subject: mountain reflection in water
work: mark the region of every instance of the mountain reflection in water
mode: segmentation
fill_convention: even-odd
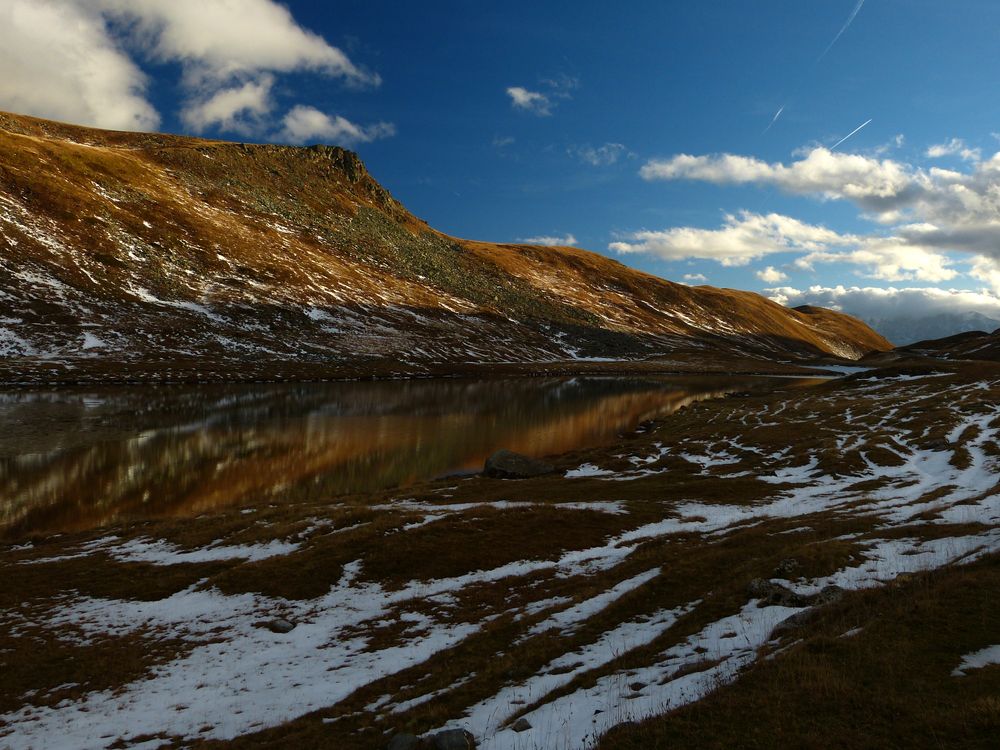
[[[317,384],[120,388],[98,390],[17,392],[0,395],[0,536],[19,539],[32,534],[89,529],[123,520],[161,516],[186,517],[271,498],[320,499],[399,486],[451,472],[479,470],[488,454],[501,447],[537,456],[605,443],[643,421],[666,415],[697,399],[751,387],[749,379],[681,378],[672,380],[615,378],[521,379],[473,381],[442,380]]]

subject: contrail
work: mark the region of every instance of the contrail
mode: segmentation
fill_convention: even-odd
[[[830,151],[834,151],[842,144],[873,121],[873,117],[858,127],[831,147]]]
[[[782,105],[777,111],[768,125],[763,132],[762,135],[767,133],[779,118],[783,112],[785,105]]]
[[[859,0],[843,26],[817,60],[817,62],[821,61],[832,48],[851,25],[860,11],[866,0]]]

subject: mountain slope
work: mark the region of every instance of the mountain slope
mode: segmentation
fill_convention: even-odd
[[[164,135],[105,132],[0,113],[0,354],[15,373],[33,363],[70,370],[94,364],[150,367],[163,376],[172,368],[221,369],[230,377],[256,377],[276,363],[298,363],[304,377],[348,364],[363,372],[420,371],[430,366],[480,362],[533,362],[592,357],[632,359],[694,350],[767,358],[833,355],[853,358],[889,348],[888,342],[856,319],[832,311],[789,310],[752,293],[673,284],[583,250],[469,242],[447,237],[413,216],[370,176],[355,154],[338,148],[235,144]]]
[[[896,353],[902,355],[923,355],[955,360],[971,360],[1000,361],[1000,330],[989,333],[982,331],[970,331],[938,339],[921,341],[896,349]]]
[[[977,331],[991,331],[1000,327],[1000,320],[995,319],[974,311],[963,312],[941,312],[923,316],[889,316],[879,319],[868,317],[863,319],[870,326],[898,346],[905,346],[921,341],[944,338],[963,333]]]

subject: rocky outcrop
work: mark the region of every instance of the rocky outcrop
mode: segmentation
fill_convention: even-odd
[[[503,479],[524,479],[555,473],[555,467],[545,462],[505,449],[501,449],[494,453],[485,461],[484,474],[489,477]]]
[[[844,595],[844,590],[840,586],[830,585],[825,587],[815,594],[800,594],[781,584],[765,579],[759,578],[751,581],[748,587],[748,594],[753,598],[759,599],[761,604],[791,607],[805,607],[822,605],[839,600]]]

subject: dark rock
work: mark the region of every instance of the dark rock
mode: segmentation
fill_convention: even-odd
[[[836,585],[828,585],[812,598],[812,604],[819,605],[826,604],[838,601],[843,598],[845,591],[840,587]]]
[[[281,618],[277,618],[266,622],[262,625],[272,632],[282,634],[288,633],[295,628],[295,624],[287,620]]]
[[[809,623],[816,616],[816,610],[812,609],[806,609],[792,615],[776,625],[772,632],[771,636],[781,636],[798,629]]]
[[[810,597],[803,596],[782,585],[774,583],[765,579],[759,578],[752,580],[747,590],[751,597],[760,599],[763,604],[791,607],[801,607],[810,605]]]
[[[774,576],[777,577],[787,578],[795,572],[800,566],[799,561],[793,558],[788,558],[781,561],[774,571]]]
[[[520,717],[511,727],[511,729],[516,732],[523,732],[528,730],[532,728],[532,725],[524,717]]]
[[[502,448],[489,457],[485,462],[484,473],[490,477],[504,479],[517,479],[534,477],[553,473],[556,469],[549,464]]]
[[[950,443],[943,439],[936,439],[926,444],[926,448],[929,450],[938,451],[942,451],[947,449],[950,447]]]
[[[431,750],[475,750],[476,746],[476,742],[474,736],[466,730],[462,729],[454,729],[440,732],[434,735],[430,739],[430,746]]]
[[[407,733],[402,733],[394,736],[390,741],[388,745],[388,750],[417,750],[420,745],[420,738],[414,735]]]
[[[642,682],[634,682],[629,685],[630,690],[634,692],[638,692],[648,685]]]

